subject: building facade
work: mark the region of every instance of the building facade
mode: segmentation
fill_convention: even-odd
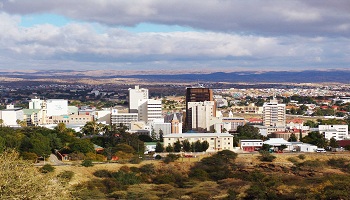
[[[207,88],[187,88],[186,91],[186,108],[185,123],[185,127],[189,130],[193,130],[191,129],[192,125],[192,117],[191,119],[192,114],[189,110],[188,103],[191,102],[196,102],[213,101],[213,92],[211,89]],[[214,109],[214,113],[216,112]]]
[[[210,121],[213,116],[214,118],[216,114],[215,107],[215,102],[213,101],[205,101],[203,102],[188,102],[187,108],[188,106],[188,108],[186,113],[188,117],[188,124],[189,122],[188,127],[190,130],[194,130],[202,132],[205,131],[209,131],[211,125]]]
[[[129,88],[129,113],[138,113],[139,105],[139,101],[142,100],[148,99],[149,97],[148,89],[140,88],[137,84],[134,89]]]
[[[263,125],[266,126],[280,127],[282,126],[284,127],[286,123],[286,105],[284,104],[279,104],[277,100],[273,99],[268,103],[264,103],[263,108]]]
[[[162,119],[162,104],[160,100],[148,99],[144,99],[146,100],[140,100],[138,109],[139,121],[143,121],[147,123],[150,123],[158,119]]]
[[[231,134],[225,133],[184,133],[180,134],[174,134],[164,135],[164,142],[163,144],[165,149],[169,144],[173,146],[175,142],[179,140],[180,142],[186,140],[187,140],[191,143],[196,143],[194,142],[199,141],[201,142],[206,141],[209,143],[209,147],[206,152],[215,152],[223,150],[229,150],[233,151],[233,137]]]
[[[337,140],[342,140],[347,139],[349,138],[348,131],[348,125],[319,125],[318,129],[319,129],[320,134],[324,135],[324,137],[328,140],[332,139],[330,138],[334,138]]]

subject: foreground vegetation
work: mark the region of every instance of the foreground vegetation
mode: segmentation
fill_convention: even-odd
[[[167,163],[163,161],[145,161],[140,164],[114,164],[114,166],[95,166],[89,169],[90,174],[84,174],[90,178],[85,181],[72,181],[73,195],[79,199],[350,199],[350,180],[349,176],[350,170],[350,162],[347,158],[348,154],[336,154],[332,155],[316,154],[275,154],[276,158],[271,162],[260,161],[260,155],[238,155],[229,151],[222,151],[211,156],[203,158],[198,162],[182,162],[182,159]],[[77,175],[81,169],[77,169]]]

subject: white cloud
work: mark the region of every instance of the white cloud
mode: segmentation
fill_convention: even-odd
[[[256,0],[249,1],[233,0],[212,0],[208,1],[196,0],[141,0],[143,1],[135,0],[77,0],[73,1],[69,0],[62,0],[58,1],[50,0],[33,0],[29,1],[17,0],[11,1],[3,1],[3,11],[16,14],[53,13],[63,15],[69,18],[92,22],[96,22],[112,26],[117,26],[121,25],[132,26],[141,23],[157,23],[161,24],[187,26],[212,31],[247,32],[255,34],[274,35],[305,35],[309,36],[320,35],[331,35],[350,36],[350,30],[346,24],[350,21],[350,1],[346,0],[329,1],[329,0],[306,1],[302,0],[291,1],[269,0],[260,1]]]

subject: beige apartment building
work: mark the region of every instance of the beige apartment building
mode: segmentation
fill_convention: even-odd
[[[270,102],[263,105],[263,125],[269,127],[284,127],[286,123],[286,105],[284,104],[279,104],[277,100],[273,99],[274,100],[270,100]]]
[[[223,150],[233,150],[233,135],[226,133],[184,133],[180,134],[172,134],[164,135],[164,142],[163,144],[165,149],[168,145],[174,145],[175,142],[179,140],[180,142],[186,140],[186,139],[191,143],[196,143],[194,142],[199,141],[201,142],[206,141],[209,143],[209,147],[206,152],[215,152]]]

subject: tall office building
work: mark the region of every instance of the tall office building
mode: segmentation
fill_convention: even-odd
[[[273,99],[268,103],[264,103],[263,108],[263,125],[266,126],[280,127],[284,127],[286,122],[286,105],[284,104],[279,104],[277,100]]]
[[[138,111],[139,101],[142,100],[148,99],[149,97],[148,89],[140,88],[137,84],[134,89],[129,88],[129,113],[138,113]]]
[[[192,113],[189,109],[188,103],[191,102],[196,102],[213,101],[213,92],[211,89],[207,88],[187,88],[186,91],[186,107],[185,124],[185,128],[187,128],[187,130],[192,130]],[[214,107],[213,113],[214,111],[214,117],[216,112],[215,108]]]
[[[188,110],[191,121],[189,121],[189,127],[191,130],[195,130],[201,132],[205,132],[210,130],[210,119],[215,116],[215,102],[213,101],[206,101],[202,102],[189,102],[188,105]]]

